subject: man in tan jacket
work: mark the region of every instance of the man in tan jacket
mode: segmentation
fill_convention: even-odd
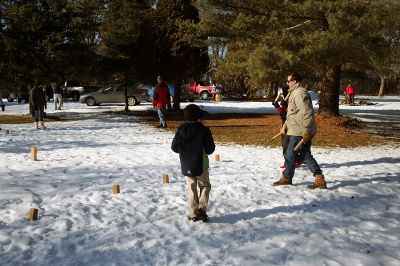
[[[289,136],[289,143],[285,155],[284,154],[286,168],[285,168],[279,181],[273,183],[273,186],[286,185],[292,185],[292,181],[295,171],[295,165],[297,156],[297,152],[295,150],[296,145],[303,139],[304,143],[298,152],[300,157],[310,170],[315,178],[315,182],[307,187],[313,189],[319,188],[323,190],[327,188],[325,180],[321,170],[317,162],[313,157],[311,153],[311,139],[316,135],[317,131],[316,123],[311,99],[308,92],[300,83],[302,80],[301,76],[297,73],[293,73],[288,76],[289,93],[287,119],[280,132]]]

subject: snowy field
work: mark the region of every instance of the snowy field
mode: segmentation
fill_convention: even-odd
[[[353,265],[400,265],[400,145],[343,149],[329,149],[313,148],[313,153],[325,174],[329,190],[310,191],[305,187],[313,181],[311,173],[303,166],[298,169],[293,180],[295,186],[275,187],[270,185],[279,178],[282,161],[281,149],[218,144],[215,153],[210,156],[210,177],[212,186],[209,208],[210,224],[187,221],[187,202],[185,178],[180,175],[178,155],[170,150],[173,133],[146,126],[139,118],[100,114],[96,112],[123,107],[116,106],[87,107],[78,103],[66,103],[64,110],[54,112],[50,102],[47,113],[86,118],[81,120],[47,123],[47,130],[33,130],[32,124],[0,125],[0,210],[0,265]],[[376,120],[379,113],[395,120],[400,108],[400,97],[375,98],[378,105],[341,107],[341,113]],[[218,103],[196,102],[210,113],[227,112],[275,113],[271,103],[227,102]],[[27,104],[7,103],[5,114],[27,114]],[[30,208],[39,208],[39,220],[29,222],[27,216]],[[38,147],[38,162],[30,159],[31,145]],[[147,103],[130,108],[136,110],[151,109],[151,104]],[[122,192],[116,195],[111,193],[113,184],[119,184]],[[170,174],[170,184],[162,184],[162,174]],[[219,154],[222,160],[218,162],[214,160],[214,154]],[[10,129],[10,134],[6,135],[4,129]]]

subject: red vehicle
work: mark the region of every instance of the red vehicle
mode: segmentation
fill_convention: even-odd
[[[201,99],[205,100],[207,99],[213,95],[221,92],[221,88],[218,86],[214,84],[212,85],[204,85],[203,83],[194,81],[192,81],[187,85],[182,86],[187,90],[192,91],[198,94]]]

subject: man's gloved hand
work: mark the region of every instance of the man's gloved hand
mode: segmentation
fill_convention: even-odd
[[[285,124],[283,124],[280,130],[281,135],[286,135],[287,129],[287,125]]]
[[[312,136],[311,137],[308,133],[304,133],[303,132],[302,137],[304,140],[306,142],[310,140],[311,140]]]

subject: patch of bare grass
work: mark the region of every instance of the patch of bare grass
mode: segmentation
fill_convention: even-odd
[[[280,138],[271,141],[271,138],[279,132],[280,126],[280,117],[277,115],[251,114],[218,114],[206,115],[203,120],[203,123],[210,128],[216,141],[224,143],[235,143],[243,145],[252,145],[268,147],[269,146],[275,147],[280,145]],[[313,140],[313,146],[318,147],[344,147],[346,148],[373,145],[373,146],[392,143],[393,140],[386,139],[382,137],[365,133],[359,130],[363,127],[361,122],[351,118],[343,116],[327,118],[321,116],[317,116],[318,134]],[[182,113],[169,114],[168,121],[168,128],[165,130],[176,131],[177,128],[184,120]],[[154,111],[152,117],[147,123],[153,126],[157,126],[159,124],[157,115]]]
[[[280,126],[280,117],[277,115],[253,114],[238,114],[230,113],[228,114],[206,114],[203,119],[203,123],[210,128],[216,141],[223,143],[236,143],[242,145],[271,146],[273,147],[280,146],[280,138],[271,141],[271,138],[279,132]],[[368,134],[362,131],[364,125],[359,120],[343,116],[327,118],[321,116],[317,116],[318,132],[317,136],[313,140],[313,146],[318,147],[356,147],[372,145],[374,146],[393,143],[394,141],[398,144],[396,140],[392,140],[375,135]],[[156,112],[152,111],[114,111],[112,112],[106,112],[122,115],[131,115],[145,118],[146,124],[153,126],[157,126],[159,122]],[[31,123],[33,118],[29,115],[0,115],[0,124],[10,124]],[[184,122],[183,111],[173,113],[168,115],[168,131],[176,131],[177,127]],[[66,121],[66,119],[58,116],[47,115],[44,121]]]
[[[30,115],[0,115],[0,124],[18,124],[29,123],[33,122],[32,116]],[[44,120],[47,122],[48,121],[57,121],[66,120],[57,116],[47,115],[46,116]]]

